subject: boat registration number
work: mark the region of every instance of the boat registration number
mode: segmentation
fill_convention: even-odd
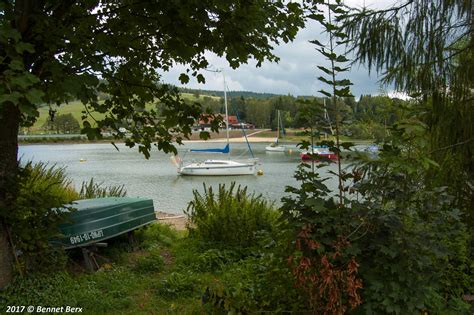
[[[70,242],[72,245],[84,242],[95,239],[100,238],[104,236],[103,230],[101,228],[100,230],[92,231],[85,233],[73,236],[70,237]]]

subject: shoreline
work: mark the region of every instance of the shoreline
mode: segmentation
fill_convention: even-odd
[[[126,142],[122,140],[117,141],[113,141],[113,139],[105,139],[101,140],[72,140],[50,141],[45,140],[39,141],[19,141],[18,144],[19,146],[28,145],[53,145],[76,144],[98,144],[105,143],[110,144],[113,142],[116,144],[123,144]],[[197,143],[224,143],[228,140],[225,138],[214,138],[207,140],[194,139],[188,140],[183,140],[182,143],[184,144]],[[247,138],[249,143],[273,143],[275,138],[265,137],[254,137],[252,136]],[[355,145],[360,144],[369,144],[375,141],[368,139],[355,139],[353,140],[343,140],[340,142],[353,142]],[[285,144],[293,145],[297,144],[301,142],[301,140],[279,140],[280,143]],[[245,137],[239,138],[230,138],[229,141],[231,143],[242,143],[246,142]],[[178,143],[173,142],[174,146]]]
[[[160,223],[172,226],[174,228],[178,231],[183,231],[186,229],[186,225],[188,221],[187,215],[183,214],[173,214],[160,211],[155,211],[157,222]]]

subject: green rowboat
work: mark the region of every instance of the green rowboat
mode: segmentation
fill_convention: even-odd
[[[78,210],[71,213],[70,218],[70,223],[59,225],[63,237],[55,241],[67,249],[78,247],[83,247],[121,235],[153,222],[156,220],[153,203],[151,199],[120,197],[109,197],[107,198],[102,198],[79,200],[74,202],[69,206]]]

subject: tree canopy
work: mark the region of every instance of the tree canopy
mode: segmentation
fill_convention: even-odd
[[[171,142],[175,136],[178,143],[191,132],[191,126],[202,111],[198,104],[187,104],[180,98],[177,88],[161,83],[161,74],[176,64],[185,64],[187,70],[179,78],[185,84],[192,75],[200,82],[206,81],[201,71],[210,66],[206,58],[206,52],[213,52],[226,58],[230,66],[235,68],[253,58],[260,64],[265,60],[276,61],[277,57],[272,52],[272,45],[292,40],[303,23],[301,5],[278,0],[226,1],[222,0],[200,1],[151,1],[124,0],[116,1],[10,0],[0,2],[0,148],[0,218],[0,288],[10,276],[11,253],[8,246],[5,217],[14,207],[16,193],[17,147],[18,127],[30,125],[38,118],[38,105],[60,104],[76,98],[84,104],[83,119],[83,131],[91,138],[100,136],[100,128],[109,127],[119,132],[117,122],[127,121],[132,135],[126,142],[131,147],[138,143],[138,149],[148,157],[152,143],[165,152],[176,151]],[[155,110],[144,110],[146,103],[158,102],[164,105],[159,117]],[[106,116],[100,120],[93,116],[96,111]],[[97,127],[92,127],[91,121],[97,119]],[[106,100],[100,100],[98,95],[107,95]]]
[[[175,64],[186,64],[188,71],[180,76],[181,82],[186,83],[192,74],[202,83],[206,80],[199,71],[209,66],[204,52],[211,51],[226,58],[231,67],[236,67],[254,57],[260,65],[265,60],[279,60],[271,51],[274,43],[292,40],[302,23],[299,6],[295,4],[284,5],[282,1],[249,1],[238,2],[216,1],[207,2],[197,1],[174,2],[166,1],[115,1],[111,2],[91,1],[41,1],[22,0],[4,2],[0,5],[1,21],[0,49],[2,78],[0,90],[0,103],[4,106],[12,104],[21,110],[21,124],[29,124],[38,116],[37,105],[41,103],[58,104],[73,99],[81,100],[86,106],[84,116],[86,120],[94,119],[93,111],[107,113],[105,119],[98,125],[113,127],[115,121],[127,118],[132,120],[135,125],[151,125],[153,129],[135,130],[132,140],[143,143],[143,152],[148,151],[157,130],[159,147],[167,151],[174,150],[168,145],[170,132],[182,133],[185,137],[189,130],[190,116],[198,116],[198,108],[183,103],[174,88],[164,84],[160,85],[160,72],[167,70]],[[157,99],[168,107],[163,121],[157,122],[153,112],[136,112],[135,108],[141,108]],[[112,96],[103,102],[99,102],[97,96],[100,92]],[[96,135],[95,131],[86,123],[86,132],[91,136]]]
[[[474,152],[474,99],[473,95],[474,81],[474,39],[473,2],[469,0],[404,0],[385,10],[371,10],[363,9],[352,13],[345,21],[345,28],[352,40],[351,47],[355,53],[356,61],[365,64],[371,69],[381,73],[383,82],[393,84],[396,89],[416,97],[419,104],[418,118],[427,126],[427,134],[430,139],[430,154],[446,171],[435,174],[439,182],[449,182],[455,191],[462,192],[466,198],[465,205],[472,204],[472,190],[465,189],[465,184],[474,170],[473,156]],[[474,215],[471,210],[470,221],[474,223]],[[453,177],[453,172],[459,175]]]

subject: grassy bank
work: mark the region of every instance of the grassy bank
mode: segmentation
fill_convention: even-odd
[[[79,101],[72,101],[66,104],[61,104],[60,106],[52,105],[51,108],[56,111],[56,115],[60,115],[71,114],[76,120],[80,122],[82,128],[82,117],[84,109],[83,103]],[[39,116],[33,126],[27,129],[29,134],[40,134],[44,131],[42,127],[49,118],[49,114],[50,106],[43,106],[38,109],[39,113]],[[195,97],[195,95],[188,93],[182,93],[181,95],[183,99],[190,101],[198,101],[199,99]],[[105,115],[100,113],[94,112],[92,116],[96,119],[102,119]],[[146,105],[146,109],[152,109],[154,105],[150,103]],[[94,119],[88,119],[92,126],[96,126]],[[211,97],[214,98],[219,98],[217,97]],[[104,102],[100,101],[99,103]]]
[[[219,278],[218,274],[196,270],[192,271],[182,263],[193,253],[193,247],[188,245],[184,234],[164,225],[157,223],[137,233],[140,240],[139,250],[134,251],[124,239],[115,240],[100,255],[110,261],[102,265],[100,270],[92,274],[87,273],[80,264],[80,252],[69,252],[72,261],[69,270],[50,274],[42,274],[27,278],[18,277],[8,289],[0,294],[0,305],[31,305],[60,306],[65,305],[82,307],[85,314],[161,314],[170,312],[181,313],[204,313],[204,307],[201,302],[201,297],[206,288],[206,284]]]
[[[186,231],[177,231],[166,225],[155,223],[137,231],[137,243],[129,244],[126,238],[116,238],[108,242],[109,246],[101,249],[97,258],[101,267],[97,272],[90,274],[83,269],[81,251],[69,251],[67,269],[50,261],[61,261],[62,255],[36,257],[47,260],[48,271],[32,273],[30,268],[29,276],[17,276],[13,283],[0,293],[0,309],[7,305],[63,306],[80,307],[85,314],[215,314],[296,313],[323,313],[321,307],[314,307],[307,289],[318,288],[319,284],[345,294],[345,287],[337,287],[344,281],[351,285],[363,278],[363,285],[356,288],[364,293],[360,313],[401,314],[406,308],[410,314],[472,314],[472,307],[461,299],[461,293],[472,291],[451,291],[450,295],[445,295],[446,290],[456,289],[461,278],[469,285],[468,273],[460,269],[445,269],[446,261],[419,250],[417,242],[424,244],[428,232],[438,235],[442,229],[425,227],[426,218],[415,228],[421,230],[408,233],[402,229],[412,227],[399,224],[388,234],[384,226],[369,225],[382,230],[373,237],[358,240],[346,252],[352,262],[356,254],[361,268],[347,273],[334,269],[346,265],[357,269],[358,265],[340,263],[341,251],[329,252],[334,243],[331,238],[323,238],[343,220],[354,220],[348,215],[343,215],[334,208],[323,209],[324,213],[308,207],[320,201],[311,195],[309,199],[302,189],[292,191],[303,199],[286,199],[283,207],[278,210],[261,196],[249,195],[246,188],[231,184],[229,189],[221,184],[217,190],[206,186],[203,193],[196,192],[186,211],[190,223]],[[454,225],[448,242],[458,242],[461,249],[454,256],[466,265],[469,261],[463,259],[463,241],[466,236],[465,230]],[[321,225],[313,230],[325,235],[309,239],[311,231],[307,223],[308,219]],[[443,286],[426,285],[434,275],[443,275]],[[400,239],[406,239],[417,247],[399,249]],[[423,263],[436,269],[412,267],[413,256],[419,264]],[[308,251],[317,258],[307,258],[302,250]],[[383,213],[375,219],[369,222],[380,222],[379,217],[385,218],[387,214]],[[332,254],[319,257],[321,249]],[[372,272],[379,266],[386,268],[377,273]],[[357,208],[346,209],[344,213],[353,213]],[[26,196],[33,190],[28,187],[24,189]],[[305,215],[294,216],[294,211],[300,211]],[[331,207],[333,202],[325,202],[324,207]],[[330,308],[337,304],[327,299]],[[330,215],[334,217],[333,222],[325,218]],[[376,235],[390,236],[388,240]],[[393,300],[385,299],[391,293]],[[349,275],[337,278],[332,275]],[[302,227],[295,220],[303,221]]]

